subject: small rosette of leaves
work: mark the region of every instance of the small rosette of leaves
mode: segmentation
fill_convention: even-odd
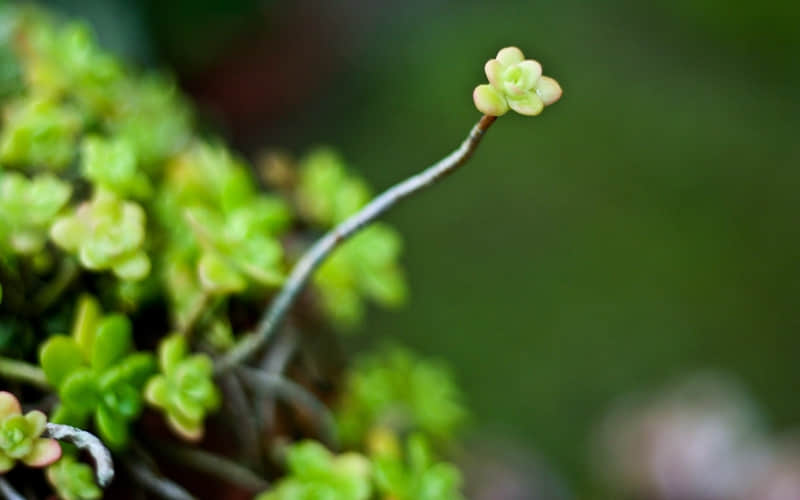
[[[552,104],[561,97],[562,91],[557,81],[547,76],[542,76],[542,67],[538,61],[526,59],[518,47],[507,47],[500,50],[495,58],[488,61],[484,69],[490,83],[477,86],[473,94],[474,102],[479,111],[492,116],[500,116],[506,113],[509,108],[523,115],[534,116],[542,112],[545,106]]]
[[[368,458],[356,453],[346,453],[335,456],[320,444],[313,441],[304,441],[290,446],[287,455],[288,475],[281,480],[273,489],[258,496],[256,500],[313,500],[326,499],[349,500],[367,500],[371,495],[370,464]]]
[[[374,455],[372,460],[374,481],[377,489],[384,497],[394,500],[460,500],[464,498],[460,491],[462,479],[460,471],[451,463],[435,461],[430,445],[422,434],[415,433],[407,439],[404,455],[396,443],[392,446],[384,446],[380,452]]]
[[[134,148],[127,141],[120,139],[107,139],[97,136],[92,136],[84,139],[82,146],[82,159],[81,163],[83,175],[96,185],[123,198],[131,196],[137,198],[143,198],[148,196],[152,190],[148,176],[138,168],[137,160]]]
[[[357,325],[365,315],[365,299],[369,299],[385,307],[398,307],[405,302],[407,295],[407,288],[402,269],[398,262],[402,247],[402,239],[396,231],[384,224],[376,223],[358,233],[336,250],[332,254],[320,267],[313,279],[324,310],[337,325],[346,329]]]
[[[158,355],[161,373],[150,378],[145,388],[144,395],[147,402],[163,411],[170,427],[180,436],[190,441],[196,441],[202,438],[204,431],[204,419],[208,413],[217,409],[220,403],[220,394],[212,379],[213,373],[213,364],[211,358],[204,354],[194,354],[187,357],[187,343],[181,335],[173,335],[163,340],[159,346]]]
[[[61,403],[53,418],[55,422],[85,427],[89,419],[93,419],[101,437],[110,447],[117,449],[124,447],[129,438],[129,424],[138,417],[142,409],[142,388],[149,377],[155,370],[155,361],[150,353],[131,353],[133,346],[131,325],[127,317],[119,314],[103,315],[97,302],[91,296],[85,296],[80,299],[71,337],[60,335],[51,337],[42,347],[40,353],[40,362],[48,382],[58,390]]]
[[[98,189],[91,201],[84,202],[75,209],[73,213],[57,218],[51,229],[51,236],[57,245],[69,252],[76,254],[84,267],[93,271],[112,270],[117,277],[124,280],[141,280],[149,274],[151,265],[149,259],[142,247],[145,239],[145,213],[141,206],[133,202],[121,200],[109,191]]]
[[[63,170],[75,156],[77,136],[83,126],[80,113],[68,105],[55,103],[52,99],[40,98],[28,98],[9,105],[6,109],[6,117],[0,137],[0,160],[7,165],[37,167],[44,167],[54,170]]]
[[[59,498],[63,500],[97,500],[103,497],[102,491],[95,482],[93,469],[87,464],[77,461],[74,457],[66,455],[52,465],[47,468],[45,473],[48,481],[54,489]]]
[[[57,440],[41,437],[47,423],[47,417],[40,411],[34,410],[23,415],[19,402],[13,394],[5,391],[0,391],[0,474],[7,472],[19,461],[30,467],[44,467],[58,460],[61,455],[61,448]]]
[[[285,268],[283,249],[278,238],[289,226],[291,219],[290,207],[280,198],[258,193],[254,180],[247,168],[224,149],[197,143],[167,166],[165,184],[157,195],[156,209],[159,225],[169,228],[167,249],[162,264],[165,270],[166,286],[178,318],[182,318],[203,294],[224,295],[241,292],[252,285],[272,287],[283,281]]]
[[[419,359],[406,349],[390,348],[375,354],[368,355],[357,361],[353,370],[348,374],[337,418],[341,437],[344,443],[357,444],[363,441],[372,428],[387,428],[399,433],[418,431],[434,439],[447,440],[463,422],[466,416],[461,400],[461,394],[448,370],[434,361]]]
[[[0,247],[5,246],[9,247],[17,254],[30,255],[41,251],[46,243],[50,227],[57,215],[67,203],[71,194],[71,186],[49,174],[41,174],[29,179],[20,173],[12,172],[0,173]]]
[[[342,158],[331,149],[320,149],[310,153],[306,158],[301,161],[298,183],[295,195],[299,211],[303,216],[316,225],[326,228],[334,226],[359,210],[370,201],[371,195],[369,187],[363,180],[349,172]]]
[[[200,208],[188,209],[186,214],[201,249],[201,255],[197,263],[198,278],[203,289],[210,293],[219,294],[237,293],[245,289],[249,283],[272,287],[281,284],[285,278],[283,249],[276,235],[283,231],[289,219],[288,209],[282,200],[264,195],[252,198],[248,203],[224,215]]]

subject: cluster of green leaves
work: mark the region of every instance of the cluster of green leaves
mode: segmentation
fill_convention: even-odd
[[[94,477],[94,472],[91,467],[87,464],[80,462],[74,457],[70,455],[65,455],[57,462],[46,469],[46,475],[47,479],[62,500],[97,500],[102,498],[102,491],[95,482]]]
[[[388,347],[359,359],[347,376],[342,398],[337,414],[341,438],[345,443],[358,444],[375,428],[388,428],[400,433],[419,431],[434,440],[445,441],[451,439],[466,417],[461,394],[448,369],[435,361],[419,358],[409,351],[398,347]]]
[[[202,354],[187,355],[188,347],[184,337],[177,334],[164,339],[159,347],[158,358],[162,373],[153,376],[147,383],[145,390],[145,398],[150,404],[163,410],[167,417],[167,422],[173,430],[186,439],[196,441],[203,437],[204,429],[203,423],[207,413],[216,409],[220,403],[220,393],[212,381],[213,365],[209,356]]]
[[[406,350],[394,347],[363,357],[348,374],[341,405],[337,413],[342,440],[350,449],[364,449],[365,453],[351,451],[335,457],[319,443],[308,441],[291,446],[287,455],[288,476],[273,490],[261,496],[258,500],[294,500],[328,498],[346,500],[366,499],[375,493],[382,498],[394,500],[460,500],[461,475],[455,465],[437,460],[430,442],[446,444],[466,416],[460,401],[460,394],[447,370],[435,362],[418,358]]]
[[[367,500],[377,494],[380,498],[395,500],[461,500],[461,476],[457,468],[449,463],[435,461],[427,441],[420,433],[409,437],[403,450],[399,445],[395,436],[391,435],[392,445],[386,447],[368,457],[357,452],[347,452],[336,456],[315,441],[304,441],[290,446],[287,455],[288,475],[271,490],[259,496],[257,500]]]
[[[385,224],[376,223],[361,232],[345,243],[321,266],[314,279],[323,308],[335,323],[345,328],[354,326],[363,318],[365,311],[364,298],[370,299],[384,306],[391,307],[400,305],[405,301],[407,289],[402,271],[397,262],[402,249],[402,242],[398,233]],[[296,197],[300,212],[312,224],[324,229],[330,229],[361,209],[371,199],[371,192],[365,182],[350,172],[339,155],[327,149],[322,149],[309,154],[300,164]]]
[[[155,362],[151,353],[143,352],[132,353],[132,328],[128,318],[120,314],[103,315],[96,300],[89,296],[84,296],[80,301],[71,337],[61,335],[53,336],[41,346],[40,361],[48,382],[57,389],[61,402],[53,417],[53,421],[85,428],[91,416],[104,442],[114,448],[120,448],[127,444],[129,436],[129,425],[142,411],[142,389],[149,376],[155,371]]]
[[[256,500],[316,500],[320,499],[367,500],[371,494],[370,465],[368,460],[360,454],[350,452],[335,456],[322,445],[313,441],[303,441],[290,446],[287,453],[287,463],[289,475],[271,490],[259,496]]]

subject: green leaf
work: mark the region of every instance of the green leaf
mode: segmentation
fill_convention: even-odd
[[[79,299],[74,323],[72,331],[72,336],[80,347],[86,360],[90,360],[97,331],[97,324],[102,314],[100,307],[96,299],[90,295],[84,294]]]
[[[154,373],[156,369],[156,362],[153,355],[147,352],[138,352],[128,356],[116,365],[116,369],[120,371],[120,378],[135,387],[143,387],[150,375]]]
[[[204,289],[210,293],[223,294],[237,293],[245,289],[247,284],[243,278],[236,270],[217,254],[212,252],[207,252],[201,258],[198,263],[198,277]]]
[[[124,315],[118,314],[113,314],[105,317],[98,322],[95,340],[91,355],[91,365],[93,369],[100,371],[107,369],[117,361],[123,358],[132,348],[132,334],[130,322]]]
[[[182,359],[186,356],[187,346],[184,337],[179,334],[174,334],[161,341],[158,351],[160,369],[166,374],[172,373]]]
[[[83,363],[83,358],[81,350],[78,345],[72,338],[64,336],[53,336],[43,345],[40,351],[40,363],[45,374],[46,378],[51,385],[58,388],[68,375],[80,367]]]
[[[59,393],[63,404],[69,408],[71,412],[80,415],[84,415],[88,414],[95,409],[99,402],[99,395],[95,373],[87,368],[83,368],[75,371],[66,377],[60,388]]]
[[[121,415],[112,411],[104,405],[100,405],[95,412],[95,423],[104,442],[112,449],[120,449],[126,445],[129,437],[128,421]]]

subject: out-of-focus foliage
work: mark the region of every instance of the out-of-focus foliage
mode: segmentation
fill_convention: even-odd
[[[398,443],[385,444],[373,454],[373,472],[376,488],[384,497],[399,500],[460,500],[464,498],[460,492],[462,479],[459,471],[453,464],[435,461],[431,448],[423,434],[415,433],[408,437],[404,449],[400,451]],[[389,433],[389,437],[383,437],[390,440],[394,437]]]
[[[371,490],[369,461],[364,457],[355,453],[347,453],[335,456],[320,444],[313,441],[304,441],[291,446],[287,454],[288,476],[280,481],[273,489],[257,497],[260,500],[308,500],[327,499],[350,500],[368,500]]]
[[[90,466],[84,463],[77,461],[73,456],[65,455],[57,462],[47,468],[46,473],[47,480],[53,487],[59,498],[63,500],[96,500],[102,498],[102,491],[96,484],[94,478],[94,472]]]
[[[364,356],[357,361],[347,377],[340,407],[337,414],[341,437],[344,442],[353,444],[361,442],[373,428],[387,428],[400,433],[418,431],[433,439],[447,441],[464,421],[466,413],[463,407],[461,394],[449,371],[436,361],[418,358],[407,350],[395,347]]]

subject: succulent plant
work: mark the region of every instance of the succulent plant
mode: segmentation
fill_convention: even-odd
[[[121,448],[127,444],[129,433],[128,425],[140,414],[142,407],[141,391],[147,379],[155,369],[153,357],[150,353],[132,353],[132,335],[130,321],[120,313],[103,316],[95,299],[85,295],[79,302],[71,338],[61,335],[53,336],[41,346],[40,361],[48,382],[58,390],[61,403],[53,418],[55,422],[84,427],[91,416],[103,440],[112,448]]]
[[[506,113],[509,108],[523,115],[534,116],[539,114],[545,107],[559,100],[563,92],[557,81],[542,74],[541,64],[537,61],[524,58],[522,51],[516,47],[507,47],[500,50],[495,58],[488,61],[485,66],[485,73],[490,83],[477,86],[473,95],[476,107],[486,115],[500,116]]]
[[[364,357],[357,361],[347,377],[342,400],[337,413],[342,440],[347,443],[357,443],[374,428],[389,428],[398,432],[417,431],[438,440],[448,440],[464,420],[466,413],[461,402],[461,395],[448,370],[434,361],[420,359],[407,350],[395,346]]]
[[[102,491],[95,482],[94,472],[90,466],[77,460],[72,456],[66,455],[46,469],[46,476],[48,481],[53,487],[59,498],[63,500],[97,500],[103,497]]]
[[[351,452],[335,456],[320,444],[312,441],[304,441],[291,446],[287,453],[288,476],[283,479],[271,490],[258,496],[256,500],[317,500],[321,499],[364,500],[369,499],[371,490],[369,460],[361,455]]]
[[[212,379],[213,365],[210,357],[204,354],[195,354],[187,356],[187,344],[184,337],[176,334],[162,340],[158,350],[159,365],[162,372],[150,378],[146,385],[144,393],[145,400],[165,413],[169,427],[186,440],[195,441],[203,437],[204,430],[204,420],[207,413],[216,409],[220,403],[220,394]]]
[[[41,437],[47,423],[47,416],[39,410],[33,410],[23,415],[19,402],[14,395],[6,391],[0,391],[0,474],[7,472],[19,461],[30,467],[44,467],[58,460],[61,455],[61,448],[58,442],[53,439]]]

